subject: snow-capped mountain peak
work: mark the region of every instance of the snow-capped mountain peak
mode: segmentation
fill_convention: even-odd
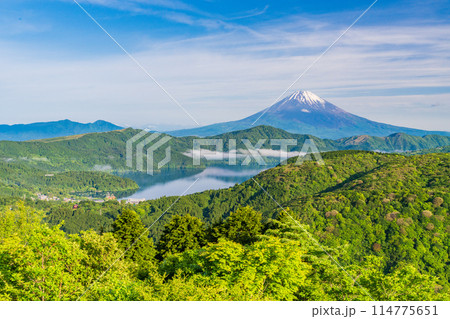
[[[320,97],[309,91],[296,91],[277,103],[268,108],[270,113],[299,112],[305,113],[328,112],[334,112],[339,109]]]
[[[297,91],[293,93],[285,100],[290,101],[295,100],[303,104],[312,105],[310,106],[319,104],[324,105],[326,101],[321,98],[313,93],[309,91]]]

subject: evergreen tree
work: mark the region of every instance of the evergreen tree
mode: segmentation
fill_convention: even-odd
[[[117,240],[120,248],[126,251],[125,258],[133,261],[137,263],[139,267],[138,275],[141,277],[145,277],[145,268],[149,268],[155,257],[155,251],[153,243],[153,240],[148,237],[148,232],[137,213],[129,209],[125,209],[114,222],[113,226],[114,232],[114,236]]]
[[[157,246],[160,256],[163,258],[169,254],[181,253],[186,250],[196,249],[202,246],[206,243],[205,236],[205,231],[201,220],[188,214],[183,216],[176,215],[165,225],[162,236]]]
[[[223,232],[225,236],[234,241],[243,244],[249,244],[255,242],[257,238],[257,236],[261,234],[262,226],[261,219],[263,215],[259,212],[255,211],[252,207],[246,206],[238,209],[228,217],[223,226]]]

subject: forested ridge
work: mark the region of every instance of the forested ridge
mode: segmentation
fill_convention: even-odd
[[[22,142],[0,141],[0,161],[20,163],[32,167],[54,172],[71,171],[89,171],[93,170],[114,171],[127,171],[131,169],[126,166],[126,142],[141,131],[132,129],[121,130],[102,133],[94,133],[42,140]],[[450,145],[450,137],[446,136],[432,135],[421,137],[399,133],[384,137],[358,136],[336,140],[322,139],[309,135],[295,134],[279,129],[268,126],[259,126],[250,129],[213,136],[207,138],[223,140],[225,152],[229,151],[229,141],[232,139],[236,140],[236,149],[247,149],[242,140],[249,140],[253,146],[260,140],[265,141],[260,148],[267,149],[279,149],[279,146],[274,146],[269,143],[273,139],[296,139],[297,145],[288,146],[288,151],[301,151],[304,142],[308,139],[312,139],[320,151],[345,150],[356,149],[389,152],[416,151]],[[164,145],[171,148],[171,161],[161,169],[180,168],[190,168],[194,167],[192,158],[185,153],[193,149],[193,140],[197,137],[173,137]],[[154,154],[155,162],[165,158],[165,147],[156,150]],[[218,164],[213,161],[203,161],[201,166]],[[141,137],[135,144],[147,138]],[[275,159],[266,158],[266,160],[274,162]],[[147,145],[144,149],[144,157],[148,146]]]
[[[128,194],[138,188],[136,184],[127,179],[121,179],[105,173],[112,173],[119,175],[137,172],[135,159],[130,168],[126,164],[126,142],[142,131],[131,129],[124,129],[110,132],[86,134],[23,142],[0,141],[0,195],[13,196],[35,196],[39,192],[50,196],[72,194],[76,192],[82,194],[112,192],[117,195]],[[236,150],[246,150],[245,139],[252,145],[257,145],[262,140],[261,149],[279,150],[279,146],[271,145],[271,141],[279,139],[289,139],[297,141],[297,145],[288,146],[288,152],[301,152],[306,140],[312,140],[320,151],[360,149],[388,152],[413,151],[409,154],[419,154],[431,152],[448,152],[450,137],[434,135],[421,137],[404,134],[395,134],[385,137],[358,136],[336,140],[322,139],[309,135],[294,134],[268,126],[260,126],[249,129],[210,137],[211,139],[222,140],[224,152],[230,152],[230,140],[236,141]],[[194,165],[193,160],[188,153],[192,151],[195,137],[172,137],[165,146],[157,149],[154,153],[154,162],[158,162],[166,157],[166,147],[170,147],[171,160],[160,169],[155,169],[157,175],[161,171],[202,169],[210,165],[225,165],[229,162],[226,157],[222,160],[202,160],[200,165]],[[270,166],[276,165],[280,159],[276,157],[264,157],[264,162]],[[134,146],[143,141],[150,133],[135,141]],[[238,165],[246,158],[237,156]],[[257,161],[252,160],[249,165],[257,165]],[[143,150],[145,158],[147,146]],[[214,150],[213,146],[203,146]],[[162,134],[159,138],[168,135]],[[51,179],[48,175],[54,175]]]
[[[172,197],[149,201],[133,206],[113,201],[103,203],[81,202],[78,209],[73,209],[69,204],[26,201],[22,203],[11,197],[1,199],[0,228],[0,297],[6,300],[73,300],[79,297],[84,300],[435,300],[449,300],[449,239],[450,225],[448,215],[450,175],[450,154],[433,154],[409,156],[358,151],[337,151],[323,154],[324,166],[310,160],[296,166],[294,160],[258,174],[255,178],[228,189],[198,193],[181,197],[135,246],[103,278],[84,294],[97,277],[177,199]],[[316,244],[318,243],[345,268],[345,272]],[[43,259],[47,263],[44,271],[40,265]]]

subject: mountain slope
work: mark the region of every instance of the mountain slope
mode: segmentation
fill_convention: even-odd
[[[290,160],[288,165],[279,166],[262,172],[250,180],[227,189],[206,191],[181,197],[174,204],[175,197],[166,197],[141,203],[134,208],[142,217],[144,224],[151,225],[170,206],[170,210],[149,230],[156,239],[163,233],[164,225],[175,215],[190,215],[200,218],[210,226],[223,220],[240,207],[249,205],[262,213],[265,218],[272,218],[283,214],[277,202],[302,224],[321,243],[336,249],[336,258],[344,265],[362,262],[366,256],[377,256],[385,259],[384,270],[388,274],[404,263],[412,264],[421,271],[439,277],[441,285],[448,285],[450,274],[448,270],[450,221],[448,213],[450,199],[449,194],[450,154],[432,154],[416,156],[407,156],[396,154],[384,154],[360,151],[339,151],[322,154],[326,165],[319,166],[312,160],[296,166],[294,160]],[[56,224],[62,219],[75,225],[77,217],[70,214],[57,216],[52,222]],[[112,224],[112,214],[101,216],[103,225]],[[349,255],[339,254],[344,248]],[[72,228],[72,232],[83,230]]]
[[[62,120],[60,121],[25,124],[5,125],[0,125],[0,140],[17,141],[21,141],[41,139],[51,138],[65,136],[98,132],[106,132],[121,129],[123,128],[114,124],[100,120],[93,123],[80,123],[67,120]]]
[[[386,136],[396,133],[406,133],[411,135],[420,136],[429,134],[450,135],[449,132],[433,132],[384,124],[366,119],[347,112],[327,101],[308,91],[297,91],[280,101],[266,109],[241,120],[214,124],[198,128],[174,131],[168,133],[177,136],[186,136],[190,135],[203,136],[215,135],[232,131],[247,129],[256,125],[268,125],[286,130],[293,133],[306,134],[310,134],[322,138],[340,138],[358,135]]]
[[[24,142],[0,141],[0,160],[22,164],[50,171],[87,170],[130,170],[126,165],[126,142],[141,131],[128,128],[123,130],[100,133],[95,133],[51,139]],[[428,135],[423,137],[413,136],[401,133],[386,137],[358,136],[336,140],[322,139],[310,135],[296,134],[268,126],[258,126],[250,129],[213,136],[214,139],[222,139],[224,143],[224,153],[229,151],[229,141],[235,139],[237,150],[246,149],[243,140],[248,139],[254,146],[260,138],[266,140],[260,149],[278,149],[270,144],[270,139],[295,139],[298,143],[289,147],[288,152],[300,152],[306,139],[312,139],[320,151],[343,150],[373,150],[385,152],[416,151],[423,149],[428,149],[450,145],[450,137],[434,135]],[[193,159],[185,155],[193,146],[193,137],[174,137],[167,144],[171,149],[171,162],[165,168],[193,167]],[[157,150],[154,155],[156,160],[162,160],[165,156],[165,146]],[[209,162],[205,165],[211,165],[215,162]],[[136,144],[146,137],[142,137]]]
[[[314,161],[298,166],[291,160],[289,165],[276,167],[260,173],[255,179],[225,190],[211,191],[185,196],[176,203],[161,224],[168,221],[173,214],[192,214],[211,224],[222,220],[239,207],[249,205],[260,211],[268,218],[283,214],[273,199],[285,208],[290,208],[290,214],[300,221],[322,243],[330,247],[345,247],[350,256],[338,256],[343,264],[363,261],[366,256],[379,256],[385,258],[384,270],[389,273],[404,263],[412,263],[421,271],[441,277],[441,284],[447,284],[450,277],[448,270],[449,256],[448,244],[450,221],[448,216],[450,160],[449,154],[433,154],[409,157],[391,154],[380,154],[358,151],[341,151],[322,154],[326,165],[319,167]],[[149,225],[170,202],[173,198],[145,202],[138,206],[150,215],[142,219]],[[156,237],[162,231],[162,227],[157,227],[151,230]]]

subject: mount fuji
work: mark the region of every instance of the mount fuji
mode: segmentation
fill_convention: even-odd
[[[352,114],[323,99],[311,92],[307,91],[296,91],[280,101],[265,109],[246,118],[235,121],[214,124],[197,128],[188,129],[173,131],[168,133],[175,136],[211,136],[238,130],[242,130],[261,125],[267,125],[282,129],[292,133],[309,134],[322,138],[330,138],[334,139],[359,135],[386,136],[396,133],[405,133],[417,136],[422,136],[432,134],[450,136],[450,132],[428,131],[391,125],[377,122]]]

